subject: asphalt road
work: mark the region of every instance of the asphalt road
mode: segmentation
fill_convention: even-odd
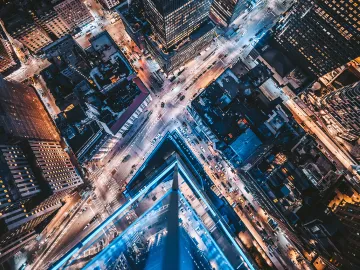
[[[225,69],[234,64],[240,58],[244,59],[251,49],[251,39],[256,39],[255,34],[265,27],[270,28],[277,18],[286,9],[277,1],[267,1],[260,4],[248,14],[236,20],[233,25],[242,29],[243,31],[229,39],[221,36],[217,37],[209,47],[193,60],[184,66],[185,70],[177,79],[172,82],[164,77],[165,80],[161,90],[152,93],[153,101],[148,108],[148,112],[152,112],[144,123],[132,128],[136,129],[136,134],[129,138],[124,137],[124,142],[116,153],[111,152],[112,156],[94,179],[95,192],[105,205],[111,203],[116,195],[117,190],[113,181],[124,183],[131,177],[132,165],[139,166],[149,153],[153,150],[154,146],[151,142],[158,135],[162,136],[167,132],[179,127],[181,123],[181,117],[186,111],[186,107],[196,94],[219,76]],[[95,28],[91,29],[91,35],[95,35],[104,29],[108,30],[119,46],[127,49],[129,60],[134,59],[134,53],[140,54],[126,33],[121,21],[112,24],[108,22],[112,18],[112,14],[105,14],[105,19],[100,18],[103,14],[96,5],[92,3],[92,12],[97,20],[85,27],[83,36],[76,39],[84,48],[89,47],[88,38],[85,34],[94,24]],[[60,246],[54,248],[57,254],[63,254],[67,246],[77,242],[83,228],[92,217],[86,213],[83,217],[79,217],[67,231],[68,236],[64,236]],[[150,89],[150,75],[158,68],[154,62],[143,57],[132,65],[138,70],[138,75]],[[236,181],[241,190],[244,186],[240,178]],[[130,155],[130,159],[125,163],[121,162],[126,155]],[[179,98],[180,93],[186,97],[181,102]],[[116,169],[116,179],[113,179],[112,173]],[[161,109],[160,102],[165,102],[165,107]],[[220,55],[228,55],[221,60]],[[253,198],[249,196],[248,200],[252,202]]]

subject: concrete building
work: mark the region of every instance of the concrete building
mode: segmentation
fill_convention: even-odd
[[[83,183],[70,161],[68,154],[60,146],[60,137],[54,124],[33,88],[17,82],[9,81],[0,78],[0,127],[1,131],[0,142],[0,180],[2,184],[0,190],[0,229],[1,233],[0,244],[0,261],[5,260],[25,244],[36,236],[34,229],[61,206],[61,199],[70,191]]]
[[[70,33],[71,29],[67,24],[58,14],[58,13],[51,9],[46,9],[48,10],[41,9],[43,10],[38,10],[32,13],[35,22],[43,28],[49,35],[53,35],[57,38],[60,38],[69,33]]]
[[[0,37],[0,73],[3,73],[7,71],[13,67],[16,66],[15,56],[12,48],[10,43],[6,40]]]
[[[40,25],[36,24],[28,13],[22,12],[20,10],[18,16],[11,18],[9,21],[5,22],[5,27],[8,32],[11,36],[13,38],[21,42],[27,48],[34,53],[38,53],[41,49],[51,43],[52,41],[51,37],[48,34]]]
[[[161,43],[152,36],[147,36],[146,39],[147,48],[156,60],[160,66],[162,70],[168,73],[184,65],[185,64],[211,43],[215,35],[215,24],[209,20],[193,32],[184,40],[176,46],[167,51],[163,48]]]
[[[228,26],[247,9],[248,4],[247,1],[237,0],[214,0],[211,7],[211,11],[210,14],[214,21],[226,27]]]
[[[360,232],[360,205],[355,203],[349,203],[342,201],[335,211],[336,216],[338,217],[343,225],[346,229],[347,233],[345,234],[345,238],[343,242],[343,254],[346,260],[348,260],[356,267],[360,266]]]
[[[145,44],[144,31],[148,25],[147,22],[143,16],[143,5],[134,5],[138,2],[131,1],[131,5],[127,2],[123,3],[116,8],[116,10],[120,16],[123,23],[125,27],[126,32],[141,50],[145,50]]]
[[[85,5],[81,0],[57,0],[53,1],[54,5],[54,9],[62,19],[69,27],[72,31],[73,30],[78,27],[81,27],[89,23],[94,20],[94,19],[88,9]]]
[[[40,178],[48,184],[51,194],[59,194],[72,189],[73,189],[83,183],[71,162],[69,156],[61,146],[59,142],[50,141],[41,141],[29,140],[26,145],[28,152],[27,154],[29,159],[33,161],[34,173],[38,174],[38,178]]]
[[[358,82],[353,84],[352,84],[331,92],[322,98],[321,103],[323,109],[331,118],[334,123],[338,128],[338,136],[339,136],[349,141],[357,140],[360,136],[360,83]]]
[[[9,256],[21,248],[27,242],[33,239],[35,235],[34,229],[48,217],[62,206],[61,201],[67,193],[83,183],[71,163],[68,155],[62,148],[58,142],[40,141],[31,140],[23,142],[19,145],[1,145],[1,171],[0,178],[3,183],[3,187],[1,192],[6,201],[1,200],[0,217],[0,229],[1,233],[0,244],[0,260],[4,260]]]
[[[358,2],[350,0],[341,1],[337,0],[331,1],[313,0],[304,0],[295,4],[278,25],[275,32],[275,41],[296,63],[313,75],[317,77],[321,76],[347,63],[360,55],[360,49],[358,17]]]
[[[151,33],[147,35],[147,42],[150,51],[158,62],[162,69],[167,73],[184,64],[209,44],[213,37],[215,25],[209,21],[209,16],[211,1],[207,0],[186,0],[178,1],[148,0],[144,0],[144,4],[145,16],[151,27]]]
[[[120,0],[100,0],[103,5],[108,9],[111,9],[116,6],[120,4]]]
[[[18,82],[11,81],[7,81],[0,77],[0,106],[2,109],[0,113],[0,127],[1,131],[0,138],[2,140],[11,140],[11,138],[26,139],[34,139],[59,141],[60,138],[55,126],[43,105],[34,88]]]
[[[83,48],[75,41],[71,35],[67,34],[42,49],[42,51],[45,55],[48,60],[56,65],[61,73],[72,81],[75,82],[79,82],[80,80],[87,79],[90,71],[90,65],[85,52]]]
[[[129,106],[124,107],[123,111],[119,114],[114,111],[114,108],[111,109],[111,103],[104,111],[104,108],[97,108],[90,104],[87,104],[88,108],[87,113],[90,118],[96,119],[106,132],[111,135],[119,139],[123,137],[131,127],[134,122],[146,108],[148,106],[152,99],[148,90],[146,87],[138,77],[136,77],[121,85],[127,85],[128,90],[134,93],[134,97],[131,102]],[[112,118],[109,114],[109,110],[111,110]]]

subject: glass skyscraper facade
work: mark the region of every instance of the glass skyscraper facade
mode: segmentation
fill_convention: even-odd
[[[352,0],[304,0],[298,2],[288,13],[277,28],[275,35],[275,40],[302,67],[317,77],[321,76],[354,59],[360,55],[360,35],[359,2]]]
[[[162,46],[166,49],[168,49],[175,45],[182,40],[186,38],[193,32],[204,22],[208,20],[208,16],[210,11],[211,1],[209,0],[144,0],[144,2],[146,17],[152,28],[154,34],[159,39]]]
[[[168,1],[160,0],[144,0],[144,4],[145,16],[151,27],[151,33],[147,34],[145,40],[149,50],[164,71],[168,73],[185,64],[196,55],[210,43],[215,33],[215,24],[209,19],[209,15],[211,4],[211,0],[172,0]]]

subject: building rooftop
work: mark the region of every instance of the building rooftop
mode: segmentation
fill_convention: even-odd
[[[261,53],[261,55],[276,71],[280,76],[284,77],[289,74],[289,73],[295,69],[295,67],[287,56],[286,56],[280,51],[275,48],[271,47],[269,47]]]
[[[129,73],[132,69],[125,57],[124,57],[119,49],[119,48],[115,42],[107,31],[104,31],[90,38],[89,41],[93,50],[97,52],[99,54],[102,61],[105,62],[111,61],[112,62],[116,61],[118,57],[119,58],[123,61],[125,65],[129,70]]]
[[[130,105],[126,110],[117,120],[113,125],[111,128],[111,130],[115,135],[125,123],[132,115],[150,94],[148,90],[141,80],[137,77],[133,79],[133,81],[138,89],[140,90],[140,94],[134,99]]]
[[[147,24],[146,20],[142,19],[136,11],[130,8],[129,7],[128,2],[123,2],[125,3],[118,5],[115,9],[120,15],[125,22],[131,30],[133,32],[135,32],[142,31],[145,24]]]
[[[262,143],[261,141],[256,135],[249,127],[245,132],[240,135],[230,146],[237,155],[237,156],[243,160],[245,160],[249,158],[259,147]]]

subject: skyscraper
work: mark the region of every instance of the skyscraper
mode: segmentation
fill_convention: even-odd
[[[247,6],[247,1],[237,0],[214,0],[211,7],[211,12],[212,18],[224,26],[229,26],[240,14],[246,10]]]
[[[32,140],[16,144],[0,145],[0,179],[1,183],[0,194],[0,260],[2,260],[23,246],[26,242],[31,240],[35,235],[33,231],[43,221],[62,206],[61,201],[67,193],[83,183],[81,179],[75,171],[74,167],[71,163],[68,155],[61,147],[59,143],[55,142],[36,141]]]
[[[62,267],[71,267],[76,264],[77,268],[92,269],[101,266],[106,268],[119,269],[203,269],[255,269],[255,263],[243,247],[234,239],[240,230],[240,220],[229,213],[225,218],[220,211],[234,211],[230,205],[216,205],[217,197],[213,196],[210,184],[200,162],[196,158],[177,132],[167,133],[127,185],[125,195],[128,200],[106,220],[66,254],[51,266],[55,268]],[[113,222],[123,232],[105,247],[103,251],[92,257],[82,255],[95,246],[97,242],[94,237],[108,224]],[[88,245],[83,243],[93,243]]]
[[[152,32],[147,38],[147,41],[150,51],[163,69],[168,72],[184,64],[205,47],[206,47],[213,38],[215,25],[210,21],[209,16],[211,0],[172,0],[168,1],[162,0],[144,0],[144,7],[147,20],[151,26]]]
[[[36,236],[34,229],[48,217],[61,207],[61,201],[67,193],[83,183],[78,175],[67,154],[60,145],[60,137],[53,123],[36,93],[34,88],[17,82],[9,81],[0,78],[0,212],[0,260],[4,260]]]
[[[57,141],[60,139],[59,135],[53,123],[36,93],[34,88],[15,81],[7,81],[0,77],[0,139],[12,137],[16,138],[29,139],[54,140]]]
[[[194,31],[204,22],[208,19],[211,4],[211,0],[182,0],[178,1],[174,0],[145,0],[144,3],[146,16],[152,28],[153,32],[160,41],[163,46],[168,49],[190,35]]]
[[[332,1],[322,0],[304,0],[297,3],[288,13],[278,26],[275,32],[275,41],[284,49],[288,52],[289,56],[294,58],[300,66],[316,76],[321,76],[354,59],[360,55],[360,31],[358,18],[359,6],[358,1],[346,0],[348,1],[336,0]]]
[[[348,140],[357,140],[360,136],[360,82],[350,85],[346,86],[330,93],[323,97],[321,104],[325,112],[330,116],[334,123],[339,129],[338,135]]]
[[[341,249],[346,261],[347,259],[353,267],[359,267],[360,263],[360,258],[359,260],[360,252],[360,204],[347,203],[343,200],[342,204],[337,207],[335,213],[340,220],[344,227],[346,228],[345,239],[341,239],[341,244],[342,242]]]

